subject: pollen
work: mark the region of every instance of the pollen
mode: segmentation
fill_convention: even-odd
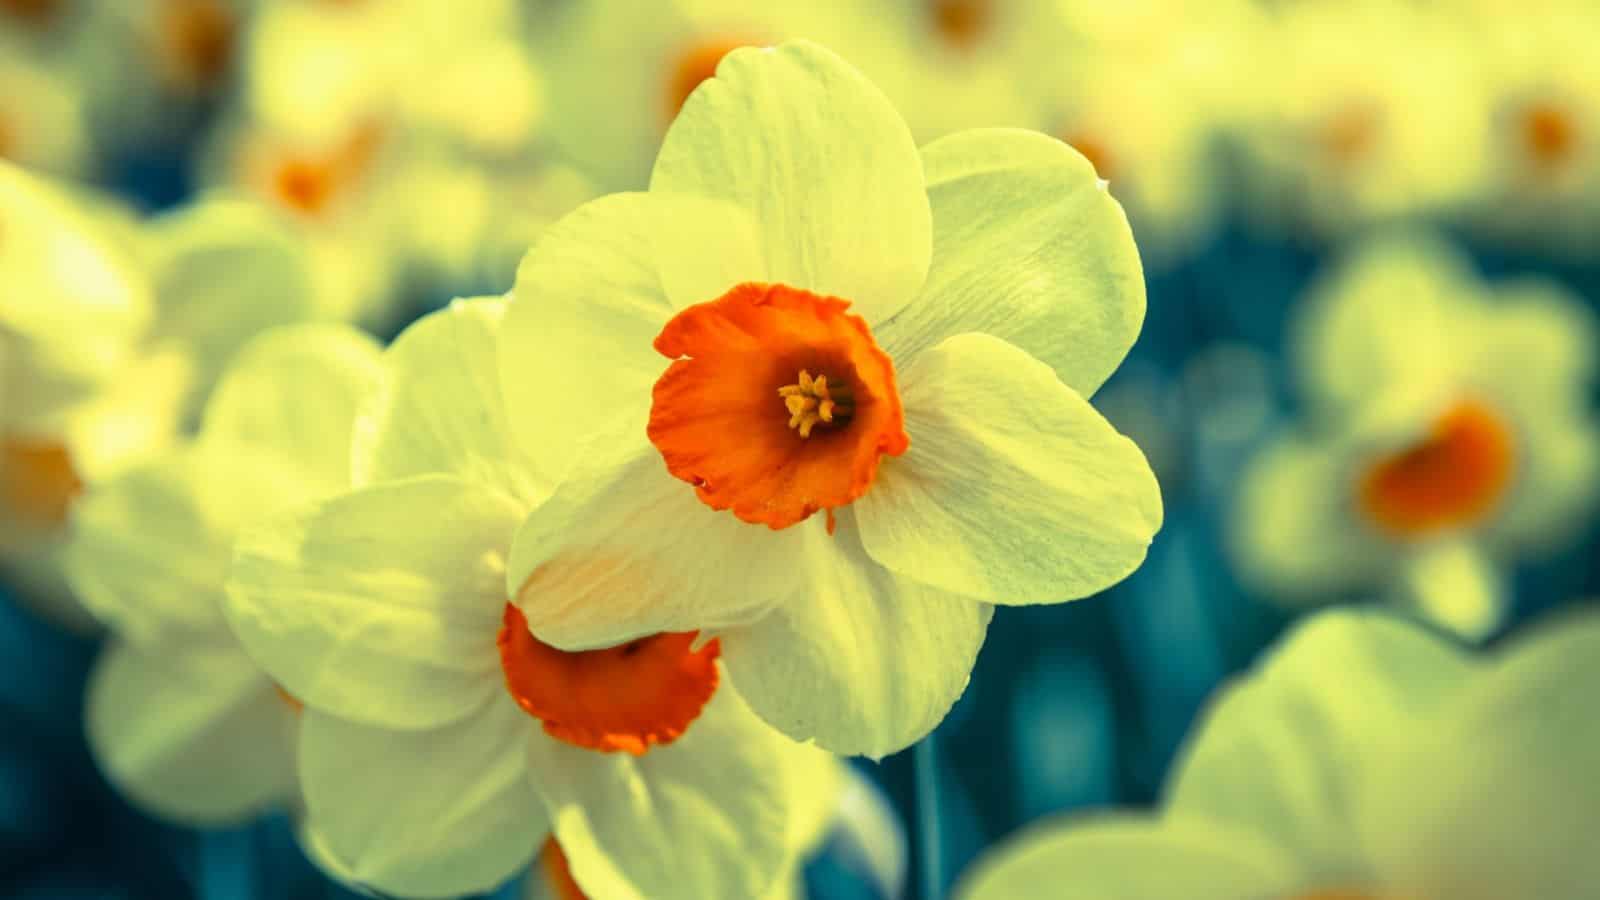
[[[836,384],[831,386],[825,373],[813,379],[808,371],[801,369],[797,383],[779,387],[778,392],[789,414],[788,427],[797,431],[801,438],[810,438],[814,428],[820,423],[826,426],[844,425],[848,421],[853,409],[851,394],[846,386]]]
[[[718,688],[720,644],[714,639],[694,650],[697,632],[648,635],[611,648],[568,652],[544,644],[529,631],[525,617],[516,606],[507,603],[497,643],[509,694],[525,712],[537,719],[550,737],[584,749],[642,755],[653,746],[669,744],[686,732]]]
[[[1385,532],[1398,537],[1418,537],[1478,523],[1494,511],[1508,492],[1515,466],[1515,448],[1511,429],[1497,410],[1472,399],[1448,409],[1421,440],[1372,461],[1358,482],[1359,504],[1369,520]]]

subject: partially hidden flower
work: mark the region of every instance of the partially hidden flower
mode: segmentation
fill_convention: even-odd
[[[352,488],[321,502],[255,523],[240,537],[229,583],[228,617],[245,648],[285,690],[303,703],[298,758],[306,806],[305,843],[325,869],[349,883],[404,896],[449,897],[491,889],[524,868],[542,847],[588,896],[613,898],[747,898],[764,896],[804,850],[805,792],[816,789],[817,749],[784,739],[749,711],[721,661],[721,644],[691,631],[637,635],[609,646],[570,653],[543,642],[528,629],[522,607],[508,603],[505,568],[518,527],[548,494],[548,487],[511,438],[498,384],[497,335],[506,305],[499,298],[459,302],[412,325],[386,352],[383,386],[360,416],[351,448]],[[587,565],[602,572],[612,561],[596,553]]]
[[[1589,840],[1600,827],[1600,794],[1591,771],[1600,752],[1600,719],[1593,715],[1592,690],[1600,680],[1600,617],[1585,612],[1538,627],[1491,655],[1477,656],[1421,628],[1375,612],[1336,611],[1319,614],[1297,627],[1264,661],[1217,697],[1182,751],[1158,814],[1122,811],[1037,826],[980,860],[955,893],[963,900],[1107,900],[1397,900],[1401,898],[1593,898],[1600,874]]]
[[[918,150],[892,107],[863,77],[822,47],[802,43],[733,52],[687,102],[664,142],[648,193],[615,195],[587,205],[552,227],[523,261],[501,339],[500,366],[511,434],[536,467],[562,484],[522,525],[506,570],[509,590],[539,640],[575,652],[661,632],[702,631],[717,636],[730,673],[757,713],[787,733],[841,753],[889,754],[929,732],[962,692],[995,604],[1046,603],[1081,597],[1113,585],[1137,567],[1162,517],[1158,488],[1144,457],[1086,402],[1119,363],[1141,326],[1145,299],[1138,257],[1124,217],[1080,154],[1044,135],[1004,130],[960,133]]]
[[[271,331],[249,344],[223,377],[206,408],[199,434],[100,483],[78,503],[64,559],[68,579],[82,601],[109,628],[109,640],[90,675],[85,724],[91,750],[111,783],[140,806],[168,820],[197,825],[231,824],[297,801],[294,744],[298,703],[253,662],[229,630],[221,604],[237,529],[252,520],[340,489],[346,482],[349,437],[357,406],[376,383],[379,351],[371,339],[341,326],[303,325]]]
[[[1314,287],[1296,326],[1295,358],[1307,414],[1299,427],[1270,445],[1245,470],[1233,525],[1234,556],[1256,587],[1289,601],[1326,600],[1364,591],[1392,597],[1465,634],[1484,635],[1499,625],[1509,599],[1500,583],[1503,566],[1561,545],[1592,512],[1600,485],[1600,434],[1587,396],[1595,373],[1596,322],[1579,301],[1554,284],[1530,280],[1486,286],[1450,248],[1418,234],[1380,237],[1354,253]]]

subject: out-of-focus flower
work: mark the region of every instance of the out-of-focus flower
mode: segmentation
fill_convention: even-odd
[[[553,840],[577,884],[594,897],[760,897],[793,862],[794,816],[808,815],[793,795],[809,790],[807,757],[821,751],[788,741],[752,715],[719,664],[720,646],[691,632],[649,635],[591,652],[565,653],[534,638],[520,609],[507,602],[505,565],[517,527],[548,491],[515,448],[499,393],[496,343],[502,300],[461,301],[409,328],[387,352],[385,385],[358,423],[352,461],[355,489],[248,530],[239,543],[229,589],[228,614],[243,644],[284,689],[304,703],[299,747],[308,847],[329,871],[352,883],[406,896],[453,896],[494,887],[526,864],[544,841]],[[598,554],[588,564],[602,570],[609,561]]]
[[[1480,95],[1470,50],[1457,18],[1424,5],[1358,0],[1344,4],[1292,3],[1279,5],[1274,24],[1240,61],[1252,92],[1259,92],[1258,118],[1239,132],[1246,160],[1247,212],[1268,225],[1335,235],[1369,223],[1435,212],[1461,205],[1477,187],[1482,173]]]
[[[1600,20],[1591,4],[1566,0],[1541,0],[1517,6],[1514,15],[1484,0],[1485,9],[1473,21],[1478,27],[1473,46],[1478,49],[1486,92],[1487,141],[1483,151],[1490,167],[1472,219],[1483,232],[1510,243],[1536,250],[1594,258],[1600,251],[1600,105],[1600,55],[1593,51],[1600,42]]]
[[[1415,236],[1385,238],[1360,250],[1314,289],[1299,324],[1298,367],[1309,415],[1306,427],[1269,447],[1244,475],[1233,541],[1243,571],[1269,592],[1291,600],[1328,599],[1353,590],[1384,589],[1464,633],[1481,635],[1498,625],[1506,599],[1495,582],[1497,566],[1572,538],[1593,507],[1600,481],[1600,437],[1588,399],[1595,363],[1596,325],[1581,303],[1554,285],[1529,281],[1486,287],[1449,248]]]
[[[849,6],[837,0],[803,4],[753,4],[736,0],[663,0],[643,15],[635,0],[598,0],[568,7],[532,36],[548,73],[551,133],[562,152],[606,190],[637,190],[646,184],[657,149],[683,104],[700,83],[713,76],[722,57],[740,46],[767,46],[798,37],[826,41],[847,30],[840,18]]]
[[[264,328],[314,318],[304,248],[273,218],[254,206],[217,200],[204,202],[143,222],[95,195],[77,195],[7,165],[0,169],[0,266],[6,281],[0,344],[5,462],[0,467],[7,499],[0,507],[3,555],[25,585],[23,597],[42,603],[44,611],[80,625],[87,622],[60,582],[56,552],[70,528],[72,501],[95,484],[171,442],[191,427],[217,375],[243,343]]]
[[[0,161],[0,396],[0,554],[10,575],[21,582],[23,597],[80,623],[59,579],[56,556],[74,501],[94,475],[162,440],[175,428],[178,400],[187,378],[182,365],[162,353],[142,358],[140,344],[155,315],[151,284],[135,250],[113,230],[99,228],[91,214],[59,188]]]
[[[1063,25],[1059,3],[1028,0],[855,0],[844,5],[859,19],[840,31],[836,46],[872,79],[894,103],[918,141],[927,141],[966,129],[981,127],[1022,127],[1049,131],[1048,81],[1064,56],[1078,51]]]
[[[1030,77],[1044,106],[1042,126],[1081,151],[1110,184],[1110,193],[1126,206],[1146,265],[1167,263],[1189,252],[1211,233],[1222,210],[1225,182],[1218,149],[1222,138],[1246,116],[1248,92],[1238,90],[1239,68],[1260,33],[1259,11],[1243,2],[1110,4],[1078,2],[1064,4],[1064,41],[1070,40],[1071,51],[1054,54],[1048,66],[1035,66]]]
[[[257,667],[229,631],[221,605],[236,532],[243,524],[346,487],[350,433],[357,406],[377,384],[379,351],[369,337],[335,325],[301,325],[266,333],[244,348],[210,397],[199,436],[94,486],[78,503],[65,558],[68,579],[84,604],[109,627],[112,637],[91,674],[86,713],[89,745],[109,779],[138,804],[162,817],[189,824],[214,825],[235,822],[296,799],[293,748],[297,703]]]
[[[28,168],[63,175],[84,175],[91,168],[92,155],[86,130],[83,98],[80,88],[57,72],[38,63],[25,54],[9,54],[0,49],[0,160],[8,160]]]
[[[1125,218],[1079,153],[1042,134],[1002,130],[961,133],[918,150],[891,105],[859,73],[817,45],[800,43],[734,52],[684,106],[658,157],[649,194],[616,195],[587,205],[546,232],[520,270],[499,355],[512,435],[541,472],[565,481],[518,532],[507,584],[539,640],[575,652],[661,632],[703,630],[718,635],[731,674],[758,713],[787,733],[842,753],[888,754],[929,732],[963,690],[995,604],[1044,603],[1085,596],[1117,582],[1138,565],[1163,515],[1157,485],[1141,453],[1086,403],[1132,345],[1143,317],[1143,278]]]
[[[1381,898],[1593,898],[1600,875],[1589,839],[1600,827],[1600,797],[1591,769],[1600,752],[1600,719],[1593,715],[1592,689],[1600,678],[1600,618],[1590,615],[1550,624],[1490,658],[1475,658],[1420,629],[1370,613],[1329,612],[1306,622],[1251,674],[1221,694],[1193,736],[1170,781],[1160,815],[1124,812],[1036,828],[979,863],[957,894],[967,900],[1107,900],[1290,898],[1294,900],[1377,900]]]

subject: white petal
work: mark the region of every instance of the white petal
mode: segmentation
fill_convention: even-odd
[[[939,723],[964,690],[993,611],[988,605],[915,582],[881,566],[865,553],[850,513],[844,512],[831,538],[820,528],[802,526],[809,540],[803,556],[795,556],[792,576],[800,587],[793,598],[750,626],[723,631],[722,647],[728,670],[753,708],[768,722],[798,740],[814,739],[819,746],[840,754],[880,757],[915,743]]]
[[[671,296],[692,296],[680,306],[716,298],[740,281],[763,277],[755,254],[753,227],[739,209],[706,199],[623,193],[589,203],[548,228],[522,263],[501,332],[499,364],[510,428],[530,460],[552,478],[564,472],[590,442],[611,446],[622,440],[644,444],[652,387],[669,363],[652,344],[674,311]]]
[[[755,219],[767,275],[773,282],[848,299],[870,323],[884,320],[911,301],[927,274],[931,249],[931,221],[920,158],[906,124],[878,89],[842,60],[814,44],[797,42],[770,49],[742,48],[726,55],[714,78],[703,83],[689,99],[668,132],[652,174],[651,192],[681,193],[725,200],[747,211]]]
[[[1068,145],[1040,133],[1017,130],[987,129],[956,133],[922,148],[933,221],[933,255],[927,281],[916,301],[875,330],[884,348],[904,366],[922,351],[957,333],[982,332],[1002,338],[1052,367],[1063,382],[1086,398],[1092,395],[1122,361],[1139,333],[1145,313],[1145,284],[1138,251],[1122,208],[1103,187],[1090,163]]]
[[[148,647],[172,636],[227,636],[221,606],[235,535],[242,524],[280,509],[283,503],[305,500],[308,486],[277,457],[221,444],[185,447],[102,483],[76,501],[72,534],[64,555],[68,578],[85,605],[126,639]]]
[[[1421,628],[1378,613],[1340,611],[1320,614],[1304,623],[1255,670],[1214,699],[1173,768],[1167,794],[1168,809],[1175,814],[1205,815],[1276,842],[1312,869],[1331,875],[1364,870],[1360,847],[1353,839],[1352,798],[1371,774],[1382,768],[1415,721],[1436,713],[1475,675],[1471,660],[1461,649]]]
[[[85,715],[88,738],[98,764],[118,788],[141,806],[165,818],[186,824],[213,826],[241,822],[295,797],[294,714],[269,681],[239,650],[177,657],[140,651],[116,642],[103,651],[90,677]]]
[[[1362,812],[1359,830],[1385,879],[1422,897],[1587,897],[1600,882],[1600,857],[1594,853],[1594,836],[1600,833],[1600,780],[1595,779],[1595,764],[1600,758],[1600,717],[1595,714],[1595,685],[1600,684],[1600,619],[1591,612],[1554,620],[1511,646],[1501,661],[1476,679],[1451,705],[1414,732],[1380,776],[1369,781],[1354,802]]]
[[[455,300],[448,308],[424,317],[401,334],[383,356],[384,384],[365,407],[356,427],[352,464],[355,483],[364,484],[430,474],[448,474],[479,482],[532,504],[544,491],[536,474],[521,460],[515,448],[501,395],[497,351],[498,332],[506,304],[502,299]]]
[[[293,461],[328,492],[349,484],[351,432],[357,411],[378,384],[380,349],[374,340],[356,329],[337,325],[298,325],[268,331],[244,347],[216,387],[207,406],[202,428],[202,440],[222,440],[268,449]]]
[[[549,822],[529,780],[526,745],[536,724],[503,694],[489,699],[464,718],[429,730],[395,731],[357,724],[307,708],[301,730],[300,759],[310,828],[337,875],[358,885],[408,897],[454,897],[493,890],[526,865],[549,830]]]
[[[467,482],[441,477],[424,477],[362,489],[261,525],[241,536],[228,586],[228,618],[247,649],[284,688],[306,704],[356,721],[395,728],[431,728],[463,717],[499,686],[499,654],[495,643],[504,611],[504,555],[522,511],[516,502]]]
[[[993,603],[1020,604],[1055,602],[1086,596],[1117,583],[1139,566],[1163,516],[1159,487],[1142,453],[1047,367],[1010,344],[985,334],[953,336],[922,354],[903,376],[903,398],[911,447],[903,457],[885,461],[871,490],[855,505],[868,554],[903,577]]]
[[[569,651],[609,646],[643,635],[690,630],[711,630],[751,622],[798,589],[792,570],[805,542],[802,526],[776,532],[740,521],[728,512],[712,510],[699,500],[691,486],[670,476],[653,446],[614,463],[599,462],[574,475],[530,515],[516,536],[506,586],[540,640]]]
[[[703,898],[760,897],[782,871],[789,848],[785,824],[789,814],[784,772],[773,762],[784,740],[749,712],[731,686],[724,684],[681,738],[637,757],[621,753],[601,754],[546,738],[536,739],[531,750],[535,783],[549,811],[557,838],[575,879],[589,896],[633,900],[699,900]]]
[[[1044,823],[988,852],[963,878],[955,893],[963,900],[1198,900],[1267,900],[1294,895],[1295,879],[1286,862],[1258,844],[1249,833],[1233,833],[1203,820],[1154,820],[1125,813],[1063,824]]]
[[[180,339],[194,351],[201,383],[210,385],[251,337],[271,328],[311,319],[314,309],[309,256],[292,223],[274,215],[262,204],[213,196],[202,199],[151,222],[152,271],[161,308],[158,330],[164,336]]]

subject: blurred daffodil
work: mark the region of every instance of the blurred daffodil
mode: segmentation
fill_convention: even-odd
[[[1305,427],[1269,447],[1245,474],[1233,534],[1238,561],[1261,588],[1289,600],[1326,599],[1357,590],[1385,591],[1466,634],[1483,635],[1498,625],[1508,599],[1498,585],[1498,565],[1569,539],[1592,510],[1600,483],[1600,436],[1587,400],[1595,365],[1596,325],[1581,303],[1553,285],[1529,281],[1488,287],[1448,248],[1417,236],[1383,238],[1357,252],[1315,288],[1300,321],[1297,361],[1309,414]]]
[[[94,162],[87,130],[82,91],[75,83],[50,67],[40,65],[26,54],[0,53],[0,160],[8,160],[30,169],[72,176],[86,175]]]
[[[1167,785],[1164,807],[1157,816],[1129,811],[1037,827],[979,862],[956,894],[964,900],[1169,900],[1387,900],[1391,898],[1592,898],[1600,876],[1589,839],[1600,827],[1600,798],[1591,769],[1600,752],[1600,719],[1592,714],[1592,689],[1600,678],[1600,616],[1575,616],[1533,632],[1491,657],[1475,657],[1417,627],[1369,613],[1328,612],[1301,624],[1256,670],[1219,694],[1191,737]]]
[[[789,741],[754,717],[723,670],[720,645],[688,631],[647,635],[582,652],[563,652],[530,633],[521,607],[507,603],[505,567],[518,526],[548,493],[538,472],[516,451],[498,388],[497,335],[505,302],[484,299],[459,302],[412,325],[387,352],[384,387],[360,418],[353,444],[354,489],[248,529],[240,541],[229,586],[229,617],[246,648],[285,690],[304,703],[299,749],[308,845],[327,870],[351,883],[406,896],[452,896],[494,888],[528,863],[542,845],[591,897],[760,898],[795,861],[796,816],[811,816],[795,795],[810,789],[814,749]],[[586,565],[602,571],[610,560],[597,552]]]
[[[199,436],[100,483],[78,503],[65,557],[69,580],[83,602],[110,628],[111,638],[91,675],[86,715],[90,748],[112,783],[141,806],[175,822],[210,825],[236,822],[296,800],[293,746],[298,703],[256,666],[230,632],[221,606],[235,534],[244,523],[345,487],[349,437],[357,406],[377,382],[379,350],[369,338],[338,326],[303,325],[269,332],[245,347],[211,396]]]
[[[1157,485],[1142,454],[1086,403],[1127,352],[1143,320],[1144,292],[1138,257],[1121,210],[1080,155],[1044,134],[1002,130],[962,132],[918,150],[889,102],[848,65],[815,44],[735,50],[685,104],[658,157],[649,193],[604,197],[551,227],[522,264],[498,357],[513,437],[538,470],[563,483],[524,523],[510,555],[506,584],[539,640],[575,652],[663,632],[701,630],[717,635],[731,675],[757,712],[786,733],[841,753],[883,755],[914,742],[938,723],[963,689],[995,604],[1047,603],[1085,596],[1116,583],[1137,567],[1163,515]]]
[[[1538,0],[1510,15],[1504,10],[1486,10],[1474,19],[1485,93],[1487,176],[1472,219],[1481,231],[1499,240],[1542,252],[1594,258],[1600,251],[1596,233],[1600,226],[1600,55],[1592,52],[1600,38],[1600,21],[1591,5],[1569,0]]]
[[[1337,235],[1365,225],[1454,209],[1468,200],[1482,176],[1480,89],[1459,18],[1424,5],[1360,0],[1346,3],[1280,3],[1270,27],[1239,63],[1252,91],[1258,92],[1255,117],[1239,133],[1246,159],[1247,212],[1270,226]]]
[[[713,76],[722,57],[740,46],[769,46],[793,38],[826,40],[841,32],[839,0],[807,4],[753,4],[737,0],[663,0],[643,16],[634,0],[600,0],[568,6],[533,37],[548,71],[552,135],[563,152],[608,191],[637,190],[647,184],[653,159],[669,126],[697,85]]]
[[[90,211],[57,186],[0,161],[0,397],[0,553],[10,574],[23,582],[23,598],[43,604],[42,611],[82,623],[60,580],[57,556],[73,504],[89,480],[123,459],[164,441],[176,426],[178,401],[188,374],[169,354],[144,354],[140,346],[156,314],[151,282],[137,252],[117,229],[103,228]]]

